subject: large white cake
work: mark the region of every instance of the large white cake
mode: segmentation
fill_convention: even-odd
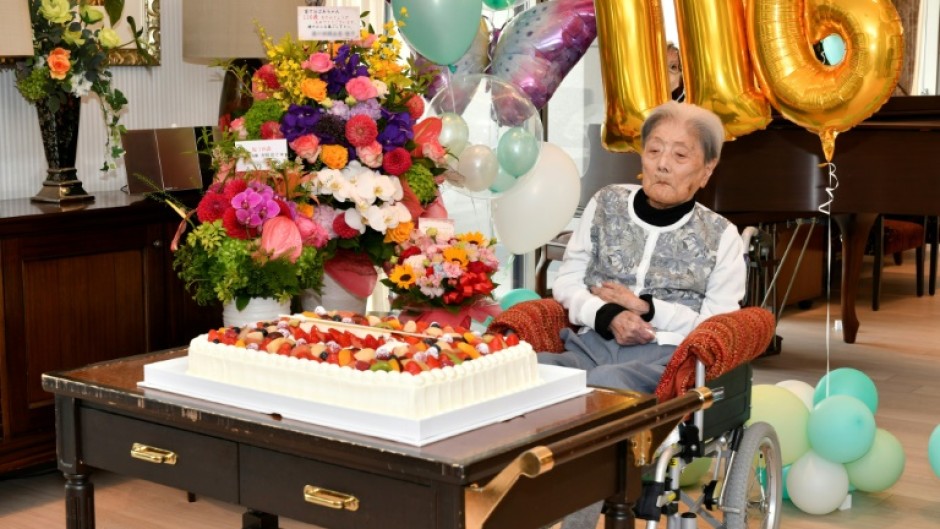
[[[413,419],[421,419],[522,390],[540,383],[536,356],[528,342],[515,343],[501,336],[473,334],[445,328],[416,329],[410,333],[386,328],[368,327],[296,315],[253,327],[221,329],[193,339],[189,348],[188,374],[216,381],[305,400]]]

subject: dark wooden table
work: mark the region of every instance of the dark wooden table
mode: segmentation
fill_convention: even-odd
[[[58,463],[66,478],[65,490],[67,529],[93,529],[95,522],[91,469],[97,468],[152,481],[247,507],[244,528],[277,528],[277,515],[332,528],[539,528],[598,500],[607,499],[608,528],[633,528],[632,502],[639,490],[639,472],[627,471],[650,450],[650,430],[671,429],[680,416],[703,405],[701,400],[656,404],[653,395],[599,390],[505,421],[420,447],[350,433],[163,392],[138,388],[145,364],[184,355],[185,349],[136,356],[43,375],[43,388],[55,395]]]

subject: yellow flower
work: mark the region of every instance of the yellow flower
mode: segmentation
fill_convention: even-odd
[[[399,265],[393,268],[389,277],[389,278],[397,287],[406,289],[414,285],[416,279],[413,270],[410,265]]]
[[[315,209],[313,204],[305,203],[297,203],[297,214],[307,218],[312,218]]]
[[[63,32],[62,37],[63,41],[71,45],[78,47],[84,44],[85,40],[81,37],[83,32],[79,31],[69,31],[67,30]]]
[[[118,47],[120,44],[120,38],[115,30],[108,28],[104,28],[99,31],[98,38],[102,47],[106,49],[112,49]]]
[[[458,262],[462,267],[466,267],[469,261],[466,251],[460,248],[454,247],[444,248],[443,255],[445,262]]]
[[[301,91],[303,95],[318,102],[320,102],[327,98],[327,83],[320,79],[316,78],[310,78],[302,80],[301,84]]]
[[[326,166],[332,169],[342,169],[347,165],[348,159],[348,152],[346,148],[340,145],[323,145],[321,151],[320,158]]]
[[[472,244],[475,244],[479,246],[485,246],[487,242],[487,238],[479,232],[468,232],[457,235],[456,239],[459,241]]]
[[[40,8],[40,14],[50,22],[57,24],[64,24],[72,19],[71,7],[68,0],[42,0]]]
[[[95,24],[103,19],[103,15],[101,11],[92,7],[87,5],[83,5],[80,9],[80,16],[86,24]]]
[[[410,221],[399,223],[396,227],[387,229],[384,242],[402,243],[407,240],[414,229],[414,223]]]
[[[400,14],[402,17],[406,17],[408,16],[408,12],[406,7],[402,6],[400,10]]]

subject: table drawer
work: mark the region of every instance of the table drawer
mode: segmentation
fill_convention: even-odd
[[[81,409],[79,424],[81,432],[80,441],[82,460],[90,466],[145,479],[187,491],[234,503],[238,502],[237,443],[92,409]],[[132,455],[135,445],[142,447]],[[175,460],[161,462],[161,458]]]
[[[241,504],[247,507],[334,529],[387,529],[391,527],[426,528],[438,527],[435,517],[435,496],[432,487],[297,457],[265,449],[243,445],[240,452],[241,464]],[[337,505],[330,507],[305,498],[314,486],[325,490],[314,496],[326,502],[335,501]],[[339,506],[344,498],[348,499],[346,507]]]

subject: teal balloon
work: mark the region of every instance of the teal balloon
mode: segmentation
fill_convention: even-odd
[[[822,377],[816,387],[814,395],[814,404],[818,404],[828,396],[839,395],[846,395],[854,397],[863,402],[874,415],[877,411],[878,403],[878,394],[877,389],[873,381],[861,371],[851,368],[839,368]]]
[[[513,176],[519,177],[531,170],[535,166],[539,153],[539,140],[529,131],[520,127],[511,127],[499,138],[497,149],[497,157],[501,169]]]
[[[487,6],[490,10],[503,10],[507,9],[511,7],[515,4],[516,0],[483,0],[483,4]]]
[[[529,289],[513,289],[500,298],[500,306],[502,310],[507,310],[511,307],[517,304],[525,301],[541,299],[537,293]]]
[[[874,441],[876,428],[874,416],[866,404],[854,397],[846,395],[834,395],[818,403],[809,415],[807,431],[811,448],[820,456],[835,463],[847,463],[859,459],[869,451]]]
[[[790,499],[788,490],[787,485],[787,477],[789,473],[791,465],[786,465],[782,467],[782,499],[786,500]]]
[[[432,62],[442,65],[450,65],[456,63],[469,49],[476,36],[482,14],[482,3],[478,0],[392,0],[392,11],[397,20],[404,23],[400,28],[401,34],[410,47]],[[408,15],[401,14],[403,7]]]
[[[497,173],[496,179],[490,187],[489,190],[495,194],[500,194],[512,188],[517,183],[517,178],[509,174],[500,168]]]
[[[860,458],[845,465],[850,481],[850,485],[861,491],[870,492],[880,492],[886,490],[897,482],[903,473],[906,457],[902,446],[896,437],[889,432],[880,428],[876,430],[873,444],[867,453]]]
[[[940,424],[933,431],[928,442],[928,458],[933,471],[938,478],[940,478]]]

